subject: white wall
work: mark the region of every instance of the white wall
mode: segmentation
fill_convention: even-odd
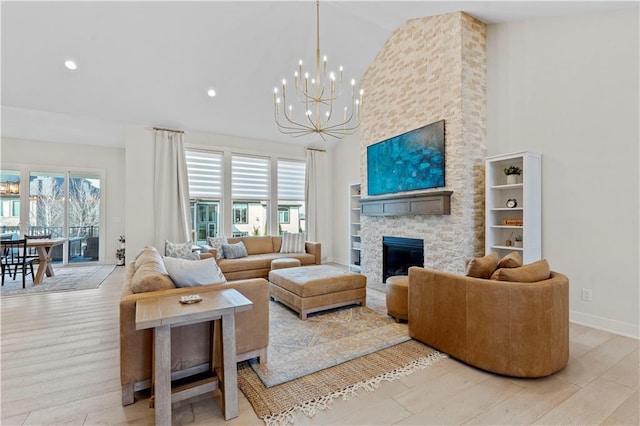
[[[488,155],[528,150],[542,153],[543,197],[543,256],[548,259],[552,268],[569,276],[571,320],[638,338],[639,332],[638,210],[639,204],[638,144],[639,140],[639,42],[638,7],[615,12],[529,21],[488,26],[487,42],[488,62]],[[582,287],[593,290],[593,302],[586,302],[581,299]]]
[[[99,170],[104,172],[105,181],[102,182],[101,191],[104,203],[104,238],[101,244],[100,263],[109,264],[116,264],[115,251],[119,246],[118,237],[124,234],[125,228],[124,203],[124,192],[125,184],[124,165],[125,151],[121,148],[112,148],[96,146],[13,139],[3,137],[1,143],[3,168],[18,165],[22,165],[26,167],[41,166],[59,171],[74,170]]]
[[[350,203],[349,184],[360,183],[360,150],[359,133],[345,137],[336,143],[328,154],[332,169],[333,183],[331,191],[333,219],[333,237],[332,260],[343,265],[349,265],[349,227]]]
[[[127,247],[128,253],[135,255],[142,247],[153,244],[154,237],[153,206],[154,133],[151,126],[128,125],[125,132],[127,185],[126,191]],[[305,160],[305,148],[303,143],[277,143],[209,133],[186,131],[183,139],[185,147],[220,151],[227,153],[234,153],[270,156],[277,158],[283,158]],[[229,224],[231,220],[231,208],[223,208],[223,222]],[[230,187],[230,177],[228,173],[223,177],[228,191]],[[323,255],[331,248],[323,246]]]

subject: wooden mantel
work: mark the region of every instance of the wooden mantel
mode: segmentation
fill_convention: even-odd
[[[413,215],[450,215],[450,199],[453,191],[438,191],[413,195],[406,195],[375,198],[364,198],[360,200],[361,208],[361,214],[368,216],[390,216]]]

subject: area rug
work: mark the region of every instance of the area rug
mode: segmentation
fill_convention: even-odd
[[[297,314],[280,303],[270,301],[270,338],[268,350],[268,363],[260,364],[254,360],[251,366],[267,388],[371,353],[409,340],[407,324],[397,323],[386,314],[385,293],[367,288],[367,307],[356,306],[340,308],[308,315],[307,321],[300,320]]]
[[[267,425],[282,425],[293,423],[294,415],[299,411],[309,417],[313,416],[318,409],[327,409],[336,398],[346,399],[357,395],[358,390],[374,391],[385,381],[392,381],[410,374],[417,369],[429,366],[447,357],[447,356],[413,339],[405,342],[338,365],[279,385],[267,388],[247,363],[241,363],[238,372],[238,386],[251,404],[258,417],[264,420]]]
[[[54,267],[55,277],[45,277],[40,284],[34,285],[31,276],[27,276],[26,285],[25,289],[22,288],[22,276],[18,274],[15,281],[5,274],[5,282],[0,291],[1,297],[28,294],[51,292],[58,292],[91,289],[97,288],[116,267],[112,265],[92,265],[90,266],[82,266]],[[38,267],[34,265],[34,269]]]

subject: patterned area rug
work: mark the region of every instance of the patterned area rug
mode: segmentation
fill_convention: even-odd
[[[293,423],[295,413],[299,411],[309,417],[313,416],[318,409],[326,409],[337,398],[345,399],[356,396],[358,390],[374,391],[385,381],[392,381],[410,374],[417,369],[424,368],[448,357],[413,339],[405,342],[335,366],[273,387],[267,388],[247,363],[241,363],[238,372],[238,386],[249,401],[257,415],[264,420],[267,425],[284,425]]]
[[[82,266],[54,267],[55,277],[45,277],[40,284],[34,285],[31,275],[27,276],[26,285],[25,289],[22,288],[22,277],[19,273],[14,281],[7,273],[5,276],[5,284],[1,288],[0,293],[2,297],[36,293],[69,291],[91,289],[97,288],[116,267],[113,265],[94,265],[90,266]],[[36,264],[33,269],[37,268]]]
[[[310,314],[306,321],[301,321],[296,313],[277,302],[270,302],[270,339],[268,351],[268,364],[259,364],[254,360],[250,365],[268,388],[297,378],[409,340],[407,324],[398,324],[386,314],[385,293],[367,288],[367,307],[353,306]]]

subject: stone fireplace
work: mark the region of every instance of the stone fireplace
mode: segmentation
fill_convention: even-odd
[[[424,240],[424,266],[451,272],[464,272],[464,259],[484,253],[484,158],[486,154],[486,26],[462,11],[443,15],[410,20],[394,32],[363,76],[362,85],[365,94],[361,116],[361,178],[363,199],[367,199],[367,169],[366,148],[370,145],[440,120],[445,120],[445,187],[433,191],[452,190],[450,214],[386,216],[361,216],[361,270],[369,280],[383,282],[383,236],[397,236]],[[413,194],[407,192],[392,195],[405,196]]]

